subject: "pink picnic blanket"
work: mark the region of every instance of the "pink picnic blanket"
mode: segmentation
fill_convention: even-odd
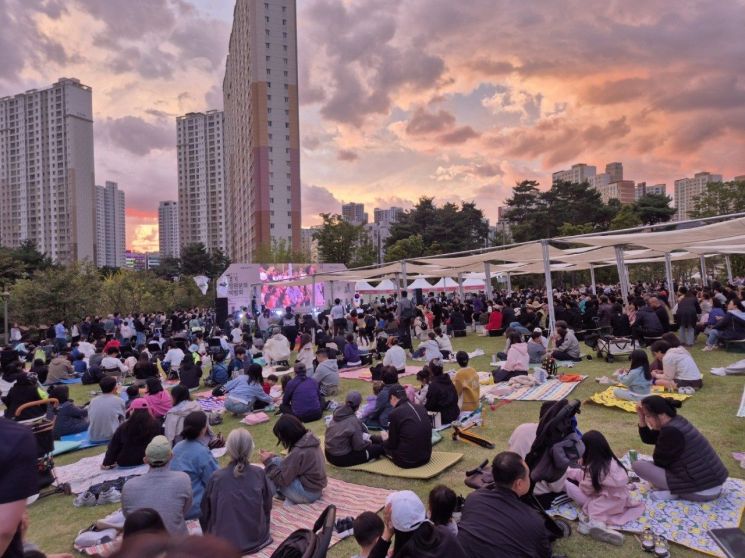
[[[347,379],[360,380],[370,382],[372,381],[372,376],[368,366],[351,370],[347,369],[342,369],[339,374],[341,378]],[[421,366],[407,365],[404,373],[399,374],[399,378],[409,376],[416,375],[422,368]]]

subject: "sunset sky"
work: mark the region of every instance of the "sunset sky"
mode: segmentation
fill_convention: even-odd
[[[547,0],[520,2],[490,0],[298,0],[298,23],[304,227],[319,223],[318,212],[339,210],[342,201],[365,202],[370,215],[374,206],[411,205],[420,195],[433,195],[440,201],[475,200],[494,223],[499,206],[517,180],[537,179],[547,188],[551,172],[581,161],[603,167],[606,162],[623,161],[627,179],[666,183],[671,194],[673,180],[704,170],[722,173],[726,180],[745,172],[745,7],[743,0],[680,1],[630,0],[598,2]],[[177,198],[175,117],[184,113],[222,107],[221,87],[234,1],[230,0],[0,0],[0,96],[46,86],[63,76],[77,78],[93,88],[96,182],[115,180],[127,195],[127,245],[136,250],[157,250],[157,202]]]

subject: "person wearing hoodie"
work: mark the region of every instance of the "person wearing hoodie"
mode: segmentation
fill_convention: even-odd
[[[394,558],[466,558],[466,555],[458,540],[446,526],[434,524],[427,519],[425,507],[421,500],[414,492],[407,490],[392,493],[388,496],[384,513],[384,531],[369,553],[369,558],[386,558],[393,541],[393,552],[389,555]]]
[[[316,352],[317,365],[311,376],[319,385],[321,394],[325,397],[331,397],[339,394],[339,384],[340,380],[337,360],[329,358],[328,350],[325,348],[319,348]],[[312,367],[307,369],[312,370]]]
[[[557,360],[577,361],[581,360],[579,342],[574,332],[569,327],[566,321],[558,320],[555,325],[556,329],[556,333],[553,337],[555,344],[555,349],[552,353],[552,357]],[[526,353],[527,355],[527,346]]]
[[[69,389],[67,385],[55,385],[50,390],[50,397],[58,400],[59,404],[55,411],[56,417],[54,428],[54,438],[59,439],[65,435],[81,433],[88,430],[89,422],[87,417],[88,413],[86,409],[79,407],[74,404],[73,400],[69,399]]]
[[[492,373],[495,383],[506,381],[516,376],[528,374],[529,360],[530,360],[527,343],[523,342],[521,333],[514,332],[509,335],[509,347],[505,364],[495,369]],[[557,332],[558,330],[558,321],[557,323]]]
[[[384,444],[386,453],[396,465],[402,468],[415,468],[425,465],[430,461],[432,452],[431,427],[431,422],[426,409],[409,401],[403,386],[396,384],[391,387],[389,394],[390,403],[393,408],[390,417],[388,436]]]
[[[296,356],[296,363],[301,362],[305,365],[307,370],[312,372],[314,368],[314,353],[311,335],[305,333],[300,336],[300,345],[301,347]]]
[[[374,409],[368,414],[365,420],[365,425],[370,428],[375,429],[387,429],[390,421],[390,415],[393,409],[390,401],[390,391],[394,386],[398,385],[398,374],[395,368],[388,366],[384,366],[382,373],[382,379],[383,385],[376,397]]]
[[[412,358],[417,359],[423,357],[427,363],[434,359],[442,359],[442,354],[436,339],[436,335],[433,330],[428,333],[428,339],[422,342],[412,354]]]
[[[697,365],[689,352],[681,346],[679,341],[674,334],[666,334],[667,339],[656,341],[649,347],[654,357],[662,360],[662,371],[651,371],[655,385],[660,385],[672,389],[683,387],[689,387],[700,390],[703,386],[703,377]]]
[[[661,337],[665,330],[654,308],[648,304],[644,305],[643,300],[639,299],[633,303],[637,308],[635,319],[632,328],[632,334],[638,340],[643,343],[646,338],[654,338]]]
[[[733,297],[727,302],[727,311],[723,318],[714,325],[709,334],[706,345],[702,350],[709,351],[716,349],[720,341],[729,340],[740,340],[745,339],[745,302]]]
[[[275,326],[272,330],[272,335],[266,341],[263,348],[263,356],[268,363],[276,363],[289,362],[291,351],[290,341],[283,335],[279,329]]]
[[[263,378],[261,365],[253,363],[248,366],[246,374],[242,374],[225,384],[225,391],[226,396],[225,405],[225,410],[236,415],[241,415],[250,412],[254,410],[261,409],[273,403],[272,397],[263,390]]]
[[[171,391],[171,395],[173,404],[166,414],[164,424],[164,433],[167,439],[174,445],[180,441],[185,417],[194,412],[201,411],[201,406],[195,401],[191,399],[189,389],[182,385],[175,385]]]
[[[333,417],[326,430],[325,439],[325,456],[330,463],[338,467],[347,467],[364,463],[377,459],[384,453],[384,445],[372,442],[366,427],[356,414],[362,400],[361,394],[356,391],[350,391],[346,397],[345,404],[335,410]]]
[[[151,377],[146,380],[147,391],[145,398],[148,404],[152,414],[156,419],[163,420],[169,410],[172,406],[172,400],[170,395],[163,387],[160,379]]]
[[[282,446],[288,451],[287,456],[283,458],[263,449],[260,450],[260,457],[265,467],[266,474],[276,494],[295,504],[311,503],[321,498],[323,490],[327,485],[324,456],[320,446],[320,441],[311,431],[307,430],[297,417],[285,414],[280,417],[274,426],[273,432]]]
[[[426,397],[425,408],[430,412],[440,413],[442,424],[449,424],[458,418],[460,411],[458,404],[458,394],[456,388],[448,374],[444,374],[442,363],[440,359],[435,359],[429,363],[428,367],[430,371],[430,381]]]
[[[321,418],[323,410],[322,396],[320,390],[318,382],[314,379],[308,377],[306,368],[303,363],[296,363],[294,367],[295,377],[290,380],[284,390],[282,402],[280,405],[280,411],[284,414],[294,415],[303,422],[311,422]]]

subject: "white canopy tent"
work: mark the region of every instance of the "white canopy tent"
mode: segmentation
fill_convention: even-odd
[[[442,277],[435,285],[430,288],[430,290],[435,291],[454,291],[459,289],[459,285],[456,281],[449,277]]]
[[[407,288],[407,290],[412,291],[417,289],[421,289],[425,291],[432,289],[432,285],[422,276],[417,276],[414,280]]]
[[[376,292],[376,289],[366,281],[362,280],[355,283],[355,292],[362,294],[367,294]]]
[[[393,282],[389,279],[383,279],[378,285],[374,287],[374,293],[383,294],[395,293],[399,290]]]

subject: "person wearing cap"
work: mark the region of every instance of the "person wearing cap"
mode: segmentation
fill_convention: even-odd
[[[466,558],[466,554],[457,539],[445,526],[435,525],[427,519],[425,507],[420,498],[412,490],[393,492],[387,497],[384,513],[384,533],[370,551],[369,558],[386,558],[393,540],[393,549],[392,558],[416,557],[421,558]]]
[[[345,404],[337,408],[334,412],[333,417],[326,430],[325,439],[325,457],[332,464],[339,467],[345,467],[362,464],[376,459],[384,453],[384,448],[382,444],[372,442],[368,431],[362,421],[357,417],[356,413],[360,406],[363,396],[357,391],[350,391],[346,397]]]
[[[423,406],[415,404],[409,401],[404,387],[399,384],[393,384],[389,391],[389,401],[393,408],[388,426],[388,436],[384,444],[386,453],[397,466],[404,468],[414,468],[424,465],[430,461],[432,452],[432,425],[427,411]]]
[[[145,456],[145,450],[151,440],[162,433],[161,423],[152,416],[150,407],[145,398],[137,398],[132,401],[128,410],[129,416],[116,430],[107,448],[102,465],[102,469],[110,469],[116,466],[125,467],[131,467],[141,465]]]
[[[520,498],[529,492],[531,483],[527,464],[517,453],[506,451],[498,454],[491,465],[494,484],[474,491],[466,499],[458,529],[458,539],[468,558],[482,558],[506,556],[532,558],[550,558],[552,553],[550,534],[541,515],[533,508],[523,502]]]
[[[168,466],[172,456],[171,444],[165,436],[155,436],[145,447],[143,462],[151,466],[147,474],[130,478],[122,487],[121,506],[125,518],[135,511],[144,508],[151,508],[159,513],[167,530],[171,536],[188,535],[185,517],[192,505],[192,489],[189,475],[181,471],[171,471]]]

